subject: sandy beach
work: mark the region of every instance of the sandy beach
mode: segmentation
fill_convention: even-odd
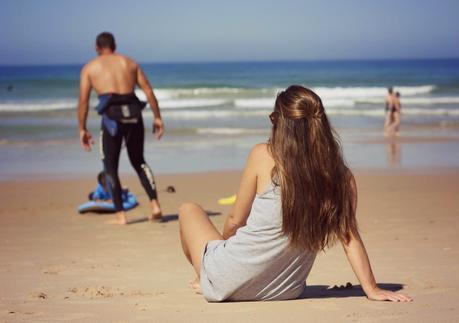
[[[458,23],[459,1],[385,1],[197,1],[6,1],[1,1],[0,64],[0,323],[32,322],[119,323],[141,322],[152,323],[249,323],[344,322],[459,323],[459,60]],[[342,160],[354,174],[358,188],[357,225],[371,262],[373,276],[358,238],[344,248],[339,244],[317,254],[300,298],[284,301],[210,303],[192,289],[197,275],[181,249],[178,208],[187,201],[200,204],[221,232],[232,206],[219,204],[219,200],[236,195],[245,164],[249,166],[236,212],[226,226],[225,237],[231,235],[251,205],[241,197],[251,196],[256,175],[257,195],[249,223],[231,242],[208,248],[203,269],[211,286],[205,296],[225,285],[239,286],[240,297],[230,288],[222,299],[285,299],[299,291],[312,258],[291,251],[280,233],[279,211],[288,216],[284,224],[292,242],[316,250],[331,232],[356,232],[349,201],[351,187],[335,179],[343,179]],[[196,265],[197,236],[206,237],[207,219],[195,220],[192,206],[180,220],[187,253]],[[120,212],[120,192],[127,216],[127,223],[123,213],[78,213],[79,206],[99,198]],[[284,189],[280,197],[267,185],[272,164],[271,155]],[[399,300],[408,302],[369,301],[345,256],[347,252],[370,298]],[[138,206],[132,196],[119,190],[118,174],[123,187],[136,196]],[[270,143],[270,151],[254,149],[259,143]],[[316,218],[302,218],[304,210],[312,210]],[[151,215],[162,213],[162,221],[148,221]],[[374,278],[382,290],[372,289]]]
[[[214,172],[179,175],[157,175],[159,189],[174,185],[176,193],[159,193],[167,223],[145,222],[149,210],[146,197],[134,176],[123,176],[124,182],[139,197],[140,206],[127,214],[133,224],[126,226],[115,226],[104,223],[114,215],[77,214],[76,209],[94,185],[94,178],[88,177],[24,181],[0,182],[0,322],[7,322],[233,322],[389,322],[457,322],[459,315],[459,278],[459,239],[457,234],[459,226],[459,169],[431,169],[392,173],[388,170],[363,170],[355,172],[359,191],[358,217],[362,236],[366,244],[377,280],[383,287],[404,292],[414,297],[414,302],[407,304],[369,301],[364,297],[339,245],[319,255],[307,281],[309,286],[303,299],[281,302],[207,303],[202,296],[194,294],[186,286],[193,277],[192,268],[183,257],[178,236],[177,208],[183,201],[199,202],[211,213],[213,222],[221,228],[229,206],[218,206],[217,199],[236,192],[240,172]],[[351,290],[328,289],[334,285],[345,285],[348,281],[355,285]]]

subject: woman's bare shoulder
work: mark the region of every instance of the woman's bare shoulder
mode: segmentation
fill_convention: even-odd
[[[258,143],[252,147],[249,157],[251,159],[257,159],[255,160],[264,159],[272,159],[272,158],[269,152],[269,148],[267,143]]]
[[[269,152],[269,148],[268,144],[264,143],[260,143],[255,145],[252,149],[249,156],[248,163],[249,166],[258,176],[271,173],[271,171],[275,164],[274,160]]]

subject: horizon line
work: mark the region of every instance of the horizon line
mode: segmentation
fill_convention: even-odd
[[[134,60],[141,65],[146,64],[166,65],[171,64],[228,64],[243,63],[290,63],[313,62],[354,62],[358,61],[362,62],[367,61],[367,62],[396,61],[427,61],[455,60],[459,60],[459,57],[419,57],[415,58],[350,58],[316,59],[265,59],[223,60],[194,60],[186,61],[188,60],[178,61],[148,61]],[[85,62],[70,62],[66,63],[29,63],[21,64],[17,63],[7,64],[0,64],[0,67],[28,67],[51,66],[67,66],[84,65]],[[127,55],[126,56],[133,58]]]

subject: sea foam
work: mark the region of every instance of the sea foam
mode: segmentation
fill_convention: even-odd
[[[277,88],[233,88],[222,87],[218,88],[164,88],[156,89],[155,93],[161,108],[165,110],[174,109],[182,109],[229,108],[235,110],[264,110],[273,108],[276,95],[281,89]],[[383,105],[386,88],[382,87],[317,87],[312,89],[321,97],[326,109],[343,109],[368,105]],[[432,106],[433,111],[439,109],[438,105],[448,105],[459,104],[459,96],[439,96],[430,94],[437,88],[431,84],[421,86],[408,86],[395,87],[395,91],[400,91],[402,95],[402,107]],[[39,99],[35,100],[18,100],[0,101],[0,112],[17,112],[63,110],[76,109],[77,105],[77,98],[64,98],[52,100]],[[142,100],[146,101],[146,97],[142,90],[136,90],[136,95]],[[94,97],[91,101],[91,106],[95,105],[97,101]],[[349,111],[343,111],[339,114],[349,114]],[[360,109],[353,113],[363,113]],[[206,113],[200,112],[203,117]],[[213,111],[212,116],[217,112]]]

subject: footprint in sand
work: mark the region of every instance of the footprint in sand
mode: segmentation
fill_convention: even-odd
[[[34,299],[48,299],[48,295],[46,293],[42,292],[33,292],[29,294],[29,298]]]
[[[50,266],[42,269],[42,273],[44,274],[51,275],[57,275],[66,270],[68,268],[65,266],[61,265],[57,265],[55,266]]]
[[[119,289],[113,289],[109,287],[102,286],[100,287],[84,287],[80,288],[78,287],[70,288],[69,291],[70,292],[79,296],[80,296],[91,299],[98,298],[109,298],[114,297],[115,293],[119,293]]]
[[[119,296],[123,297],[144,297],[161,295],[163,293],[161,292],[153,294],[137,290],[135,291],[124,291],[118,288],[114,288],[103,286],[94,286],[92,287],[74,287],[67,290],[72,294],[91,299],[100,298],[110,298]]]
[[[8,310],[10,311],[5,311],[5,315],[6,314],[9,316],[13,317],[17,315],[37,316],[43,315],[45,313],[43,312],[35,312],[31,311],[15,310]]]
[[[148,308],[148,306],[144,304],[142,304],[136,303],[135,306],[135,310],[140,311],[146,311]]]
[[[344,317],[345,321],[360,322],[366,319],[371,319],[377,316],[380,320],[385,319],[391,320],[404,318],[408,315],[408,311],[386,311],[380,312],[378,311],[376,315],[375,312],[365,313],[363,313],[353,312],[345,315]]]
[[[440,282],[439,284],[433,281],[429,281],[427,280],[425,281],[412,278],[408,280],[407,285],[414,287],[417,287],[422,289],[422,294],[433,294],[442,292],[446,291],[451,288],[441,286]]]

